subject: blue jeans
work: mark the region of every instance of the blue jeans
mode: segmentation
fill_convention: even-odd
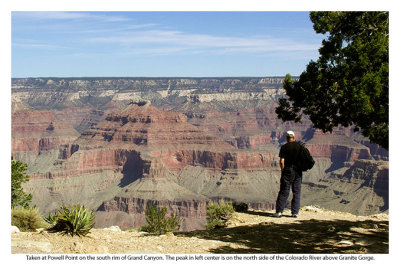
[[[280,212],[282,213],[287,204],[287,200],[290,193],[290,189],[292,189],[293,197],[291,203],[291,214],[298,214],[300,207],[301,186],[302,180],[302,171],[298,172],[292,167],[285,167],[281,173],[280,188],[277,199],[276,204],[276,213]]]

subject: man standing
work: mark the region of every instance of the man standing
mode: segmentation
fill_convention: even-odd
[[[293,194],[293,198],[291,202],[291,209],[292,217],[297,217],[299,211],[300,205],[301,186],[302,180],[302,170],[296,168],[295,163],[301,149],[301,144],[295,141],[295,135],[293,131],[286,131],[286,137],[287,143],[282,146],[279,153],[280,160],[279,162],[281,171],[280,190],[277,197],[276,206],[276,216],[281,217],[289,196],[291,187]]]

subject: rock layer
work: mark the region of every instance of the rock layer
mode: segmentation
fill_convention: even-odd
[[[31,174],[32,180],[26,189],[42,200],[34,202],[39,205],[43,204],[42,208],[51,209],[54,205],[43,202],[44,197],[50,201],[54,198],[61,198],[62,202],[76,203],[89,200],[91,207],[97,207],[98,216],[102,216],[97,225],[109,225],[110,219],[125,227],[142,225],[145,208],[149,203],[166,207],[170,212],[175,211],[184,220],[183,229],[192,229],[203,227],[205,220],[205,207],[210,198],[245,199],[250,202],[272,205],[272,203],[263,203],[263,188],[258,192],[251,188],[252,180],[243,181],[243,176],[252,172],[265,171],[265,168],[274,166],[275,155],[271,152],[265,151],[261,152],[237,150],[232,145],[207,134],[187,122],[187,118],[183,114],[161,111],[149,104],[140,102],[128,105],[125,109],[108,115],[104,121],[82,133],[80,137],[72,143],[61,145],[58,158],[47,172],[38,172]],[[228,182],[238,194],[234,195],[228,190],[207,191],[210,185],[205,185],[205,189],[196,191],[187,186],[185,181],[179,181],[177,177],[184,168],[196,166],[205,170],[205,174],[214,179],[207,184],[213,183],[219,178],[218,183],[212,185],[224,187],[221,183]],[[35,180],[41,183],[47,179],[54,181],[54,186],[45,188],[35,185]],[[224,181],[223,177],[217,176],[221,170],[226,172],[232,170],[237,171]],[[79,179],[89,178],[93,183],[87,188],[83,183],[79,186]],[[55,182],[65,182],[63,189],[55,189]],[[82,192],[80,198],[73,198],[78,192]],[[114,220],[113,213],[118,216],[120,220]],[[234,183],[239,184],[237,189]],[[244,191],[247,195],[243,196]]]
[[[25,188],[34,193],[34,198],[44,211],[50,212],[63,203],[83,203],[95,209],[107,209],[101,205],[109,205],[108,211],[98,210],[96,215],[108,217],[108,224],[124,219],[129,225],[138,224],[119,202],[126,201],[131,209],[139,200],[144,206],[151,202],[166,206],[171,212],[179,203],[220,199],[244,201],[261,209],[273,209],[279,183],[280,174],[277,155],[280,147],[285,141],[284,132],[289,129],[296,131],[296,138],[305,142],[317,162],[312,171],[304,172],[303,200],[319,201],[322,207],[334,209],[346,206],[346,211],[368,213],[388,208],[386,200],[388,192],[384,172],[378,175],[362,173],[368,179],[346,178],[341,177],[352,164],[357,165],[359,159],[373,163],[378,160],[388,160],[388,152],[370,143],[358,133],[354,133],[350,128],[340,128],[331,134],[325,134],[315,130],[307,119],[301,124],[281,122],[275,114],[278,98],[283,95],[282,77],[270,78],[85,78],[81,79],[63,78],[12,79],[12,153],[14,157],[29,164],[28,170],[32,180]],[[362,188],[353,190],[353,194],[346,189],[357,186]],[[352,195],[366,200],[350,200]],[[349,194],[339,200],[340,194]],[[199,227],[202,220],[194,222]],[[125,108],[131,102],[137,102]],[[344,182],[350,185],[338,185]],[[170,192],[161,192],[162,188]]]
[[[328,177],[313,183],[305,183],[304,193],[309,196],[305,196],[304,203],[308,203],[313,202],[314,205],[322,205],[327,208],[334,208],[341,211],[353,212],[358,215],[370,215],[379,212],[386,212],[389,208],[388,185],[389,176],[388,171],[388,161],[359,160],[352,162],[346,163],[344,167],[334,171]]]
[[[79,135],[72,125],[64,121],[59,121],[56,114],[50,111],[17,111],[12,114],[12,125],[11,129],[12,139],[12,154],[16,160],[21,160],[29,164],[33,164],[38,155],[47,152],[57,150],[61,144],[69,143],[76,139]]]

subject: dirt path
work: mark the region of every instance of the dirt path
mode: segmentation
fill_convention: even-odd
[[[70,253],[113,254],[132,253],[130,254],[147,253],[151,254],[162,253],[184,254],[231,253],[388,253],[389,249],[388,233],[389,227],[388,222],[389,216],[383,214],[366,217],[359,217],[346,213],[328,211],[313,207],[303,207],[298,218],[291,218],[288,211],[282,218],[275,218],[272,212],[266,212],[250,211],[246,213],[235,213],[227,228],[208,231],[179,232],[171,234],[156,236],[134,231],[122,231],[118,228],[102,229],[93,229],[87,237],[74,237],[44,232],[28,232],[12,233],[11,253],[44,253]]]

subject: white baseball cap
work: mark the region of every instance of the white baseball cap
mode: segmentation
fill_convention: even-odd
[[[295,137],[295,133],[292,131],[287,131],[286,134],[286,136],[291,137]]]

